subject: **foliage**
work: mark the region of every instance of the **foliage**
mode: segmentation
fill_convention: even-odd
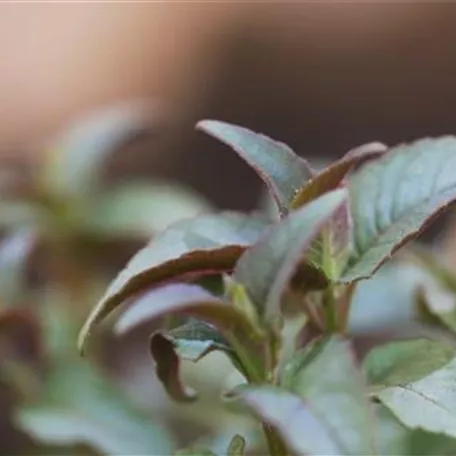
[[[456,454],[456,339],[456,272],[437,252],[416,243],[395,255],[406,243],[416,238],[456,197],[456,138],[448,136],[421,140],[392,147],[373,142],[352,150],[318,172],[282,143],[237,126],[213,120],[200,121],[197,128],[228,145],[256,171],[268,188],[274,210],[244,214],[232,211],[210,212],[189,217],[180,208],[164,229],[154,230],[153,237],[112,281],[80,329],[77,348],[90,359],[80,359],[75,352],[75,325],[82,322],[70,301],[81,298],[81,286],[75,286],[74,275],[84,281],[84,303],[91,299],[87,268],[93,262],[74,262],[53,280],[64,290],[63,297],[36,292],[26,296],[41,301],[43,312],[18,304],[5,310],[0,325],[6,335],[18,323],[28,326],[42,346],[33,359],[39,370],[15,352],[2,371],[21,394],[14,412],[16,426],[46,445],[83,448],[103,454],[144,454],[241,455],[245,454],[298,455],[401,455]],[[177,430],[170,415],[157,413],[157,404],[134,407],[108,374],[102,356],[115,357],[118,353],[107,341],[109,333],[95,330],[107,317],[115,317],[114,334],[123,340],[150,327],[149,350],[158,380],[181,416],[193,425],[188,436]],[[53,195],[87,216],[82,231],[79,224],[65,225],[75,240],[98,225],[90,210],[83,211],[84,192],[75,191],[74,183],[64,189],[60,167],[52,180]],[[13,235],[11,245],[19,255],[1,257],[8,249],[0,249],[0,264],[8,283],[16,287],[31,237],[26,230]],[[133,220],[136,215],[119,216],[110,210],[99,238],[122,231],[115,220]],[[92,165],[84,164],[91,195],[97,187]],[[144,199],[132,197],[139,209],[138,220],[146,219]],[[33,231],[39,240],[44,232],[35,222]],[[173,202],[169,201],[159,207],[157,216]],[[65,236],[57,245],[68,245]]]

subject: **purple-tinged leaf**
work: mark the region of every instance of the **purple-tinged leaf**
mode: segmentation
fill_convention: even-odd
[[[275,429],[291,452],[296,455],[336,455],[347,454],[343,446],[333,437],[331,428],[316,412],[297,395],[273,386],[264,386],[260,387],[249,387],[243,388],[239,395],[242,402],[246,404],[261,421]]]
[[[137,326],[171,314],[183,315],[201,320],[211,325],[219,330],[220,335],[218,339],[213,338],[211,342],[212,346],[205,347],[206,351],[210,349],[218,349],[222,347],[221,342],[227,340],[231,346],[234,338],[240,344],[248,360],[244,357],[242,361],[250,363],[248,367],[256,378],[262,378],[265,370],[265,359],[262,340],[255,338],[256,330],[249,320],[247,315],[227,301],[212,295],[197,285],[183,284],[171,284],[150,291],[134,302],[130,306],[121,316],[117,322],[114,329],[117,335],[125,334]],[[236,347],[230,351],[229,346],[225,346],[226,351],[238,367],[236,355],[233,351]],[[176,353],[179,354],[179,344],[175,343]],[[203,357],[204,352],[198,354]],[[240,367],[245,368],[244,363]]]
[[[162,287],[153,289],[132,302],[116,323],[114,329],[117,335],[126,334],[139,325],[146,323],[170,314],[179,314],[205,320],[219,328],[230,327],[235,324],[241,327],[245,325],[243,316],[232,306],[223,300],[212,295],[197,285],[189,284],[169,284]]]
[[[337,335],[330,338],[318,339],[295,355],[293,359],[285,366],[282,381],[282,386],[301,397],[323,421],[331,431],[332,438],[339,443],[341,452],[336,454],[352,455],[357,454],[376,454],[372,412],[367,399],[367,389],[361,372],[356,364],[354,354],[348,341]]]
[[[279,309],[282,295],[292,276],[303,258],[308,247],[328,220],[343,204],[348,192],[344,190],[337,190],[323,196],[291,214],[271,229],[263,239],[242,255],[237,264],[234,273],[235,279],[244,285],[251,299],[256,306],[260,315],[274,316]]]
[[[316,175],[304,185],[294,197],[292,204],[292,208],[298,208],[329,191],[338,188],[345,177],[353,168],[362,164],[368,161],[379,157],[387,151],[387,147],[380,143],[369,143],[354,149],[353,149],[346,154],[339,160],[331,164]]]
[[[86,340],[95,325],[103,319],[128,298],[168,282],[231,271],[237,260],[247,247],[256,241],[266,228],[264,222],[256,218],[232,212],[225,212],[218,215],[206,215],[178,222],[152,240],[150,244],[136,254],[125,268],[111,284],[105,294],[90,315],[80,333],[78,343],[79,348],[82,353]]]
[[[354,223],[354,248],[348,265],[341,278],[342,283],[368,278],[404,244],[415,237],[441,212],[456,199],[456,174],[454,170],[456,163],[456,137],[445,136],[434,139],[426,139],[392,148],[381,158],[365,165],[348,179],[350,205]]]
[[[152,335],[150,341],[150,348],[151,354],[155,362],[157,377],[161,382],[170,396],[175,400],[181,402],[189,402],[195,400],[197,396],[195,391],[187,386],[181,381],[180,374],[180,360],[175,348],[175,343],[162,333],[158,332]]]
[[[198,123],[196,128],[201,130],[228,145],[253,168],[266,184],[282,215],[286,215],[291,208],[291,202],[296,192],[312,177],[313,172],[307,162],[293,152],[289,147],[282,143],[242,127],[223,122],[212,120],[203,120]]]

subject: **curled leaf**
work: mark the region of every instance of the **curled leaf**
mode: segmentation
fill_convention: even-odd
[[[285,216],[291,208],[291,202],[298,189],[300,189],[307,180],[312,177],[313,172],[308,164],[283,143],[275,141],[263,135],[254,132],[242,127],[214,120],[204,120],[197,123],[197,128],[216,138],[229,146],[252,167],[267,185],[272,196],[278,207],[280,213]]]
[[[194,390],[184,385],[180,377],[180,362],[179,357],[176,352],[174,342],[159,332],[152,335],[150,342],[150,351],[156,365],[156,373],[158,378],[164,386],[169,395],[177,401],[184,402],[192,401],[197,398]]]
[[[256,241],[265,229],[264,221],[233,212],[226,212],[218,215],[205,215],[173,224],[165,232],[153,239],[149,245],[135,255],[126,267],[111,284],[105,294],[92,312],[81,330],[78,341],[79,350],[83,353],[86,340],[93,327],[103,319],[128,298],[167,282],[189,277],[194,278],[232,270],[237,260],[247,246]]]
[[[373,162],[365,165],[348,179],[350,205],[354,223],[354,248],[349,262],[341,278],[344,283],[369,277],[395,252],[408,241],[415,237],[447,206],[456,199],[456,176],[453,170],[456,163],[456,138],[449,136],[439,138],[420,140],[410,144],[400,145],[389,150],[384,156]]]
[[[345,190],[337,190],[323,196],[291,214],[271,229],[263,239],[242,255],[237,264],[234,273],[235,279],[244,285],[249,295],[256,306],[260,315],[266,315],[270,316],[278,311],[284,290],[305,254],[307,248],[323,226],[339,207],[343,204],[347,194]]]

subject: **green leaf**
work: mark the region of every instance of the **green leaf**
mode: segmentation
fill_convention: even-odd
[[[300,397],[277,387],[269,386],[262,386],[258,387],[245,387],[240,393],[240,398],[262,421],[275,429],[293,454],[302,455],[330,455],[353,454],[344,452],[344,448],[333,434],[329,424],[308,404]]]
[[[94,232],[99,235],[118,237],[148,237],[167,228],[168,226],[181,220],[196,216],[211,210],[210,204],[200,196],[188,189],[164,183],[155,183],[137,182],[123,185],[98,198],[93,205],[92,212],[85,220],[84,228],[90,232]]]
[[[429,432],[442,434],[456,438],[456,391],[454,387],[456,380],[456,358],[449,363],[418,381],[406,383],[385,389],[377,394],[377,398],[407,427],[411,429],[422,429]]]
[[[291,208],[291,203],[296,192],[302,187],[304,183],[312,177],[313,172],[307,162],[298,156],[286,145],[242,127],[214,120],[203,120],[198,123],[196,128],[201,130],[221,141],[229,146],[254,169],[266,184],[278,207],[280,213],[285,216]]]
[[[176,451],[174,454],[176,456],[216,456],[215,453],[210,450],[210,449],[199,446],[196,446],[192,447]]]
[[[241,256],[234,271],[234,276],[237,281],[243,284],[252,300],[257,307],[260,315],[271,316],[278,311],[284,290],[305,254],[307,248],[323,226],[337,209],[343,204],[347,194],[344,190],[337,190],[321,197],[302,208],[292,213],[278,224],[272,227],[264,238]]]
[[[370,384],[385,387],[393,386],[418,380],[426,376],[432,372],[442,367],[450,361],[456,356],[456,349],[448,344],[427,339],[413,339],[392,342],[385,345],[374,348],[363,361],[363,368]]]
[[[194,362],[201,360],[205,356],[215,350],[223,351],[229,354],[233,354],[233,350],[228,342],[220,333],[216,328],[209,324],[196,320],[192,320],[184,324],[169,331],[167,335],[173,341],[175,350],[178,354],[180,358]]]
[[[37,235],[32,230],[23,228],[12,233],[3,238],[0,244],[0,292],[1,302],[0,307],[3,305],[11,305],[23,299],[24,295],[26,280],[26,267],[33,250],[37,244]]]
[[[181,381],[180,374],[180,360],[175,348],[174,342],[164,334],[158,332],[153,334],[150,340],[150,350],[156,366],[156,371],[157,377],[163,385],[170,396],[175,400],[181,402],[189,402],[195,400],[197,396],[195,391],[187,386]]]
[[[298,353],[285,368],[282,381],[284,387],[297,394],[305,401],[326,425],[333,441],[338,442],[338,453],[325,453],[350,455],[361,454],[375,454],[375,442],[372,421],[372,412],[367,400],[367,391],[363,377],[357,366],[349,343],[340,337],[335,337],[319,339]]]
[[[252,326],[246,315],[230,303],[212,295],[197,285],[183,284],[170,284],[149,292],[131,305],[116,323],[115,330],[116,334],[124,334],[139,325],[170,314],[181,314],[202,320],[217,328],[230,345],[237,343],[233,348],[237,354],[240,347],[249,359],[243,358],[242,361],[249,364],[254,371],[256,377],[262,377],[264,369],[264,358],[262,352],[261,338],[256,328]],[[210,346],[205,347],[206,351],[215,348],[213,339]]]
[[[232,270],[236,262],[247,246],[256,241],[266,228],[262,220],[231,212],[225,212],[218,215],[205,215],[176,223],[152,240],[150,244],[134,256],[127,266],[112,283],[87,320],[80,333],[78,341],[79,350],[83,353],[85,343],[94,325],[100,322],[126,299],[168,281],[190,276],[194,278],[200,276],[224,272]]]
[[[246,443],[245,439],[240,435],[236,434],[231,441],[227,451],[227,455],[230,456],[243,456],[245,451]]]
[[[450,438],[440,434],[434,434],[418,429],[411,430],[402,425],[387,408],[380,404],[376,405],[376,420],[378,424],[379,432],[379,454],[383,455],[400,456],[418,456],[441,455],[450,455],[455,454],[456,448],[456,440]]]
[[[97,190],[100,171],[106,160],[109,157],[140,135],[145,133],[151,126],[152,112],[143,105],[129,103],[100,110],[76,123],[50,146],[52,151],[44,167],[42,179],[44,188],[52,195],[58,195],[63,198],[81,199],[93,197]]]
[[[367,161],[380,156],[386,152],[387,147],[380,143],[369,143],[352,150],[347,153],[339,160],[326,167],[305,184],[294,197],[292,204],[293,209],[298,208],[326,193],[339,187],[342,181],[349,171]]]
[[[19,428],[34,438],[44,443],[59,445],[86,444],[98,451],[109,454],[172,454],[172,438],[165,428],[152,420],[149,416],[138,411],[122,399],[122,393],[114,388],[108,380],[101,376],[86,363],[80,363],[74,360],[49,373],[46,379],[45,388],[38,404],[29,404],[18,409],[15,415],[15,420]]]
[[[354,222],[354,250],[347,268],[340,281],[348,282],[369,277],[403,245],[417,235],[442,211],[456,198],[456,174],[452,171],[456,163],[456,138],[447,136],[441,138],[420,140],[407,145],[399,145],[377,160],[364,166],[349,179],[348,183],[351,209]]]

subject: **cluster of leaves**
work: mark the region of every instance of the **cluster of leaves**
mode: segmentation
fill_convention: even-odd
[[[186,384],[181,374],[182,360],[199,361],[210,352],[223,351],[244,379],[223,393],[226,406],[240,414],[250,413],[261,423],[269,455],[454,454],[456,450],[456,346],[450,332],[455,330],[454,276],[428,259],[422,261],[427,275],[434,278],[434,288],[421,288],[416,296],[423,330],[418,336],[380,342],[360,357],[350,327],[352,309],[360,282],[371,277],[404,244],[417,236],[445,208],[456,199],[456,137],[426,139],[390,148],[375,142],[353,150],[318,173],[283,144],[238,126],[206,119],[196,127],[227,144],[256,170],[267,186],[276,205],[276,217],[228,212],[202,215],[172,224],[132,258],[124,270],[115,278],[87,320],[79,335],[79,348],[83,353],[95,326],[129,300],[129,305],[114,325],[116,334],[125,334],[143,323],[171,315],[188,318],[183,324],[173,323],[151,335],[150,348],[158,377],[173,400],[184,402],[196,401],[198,393]],[[226,453],[239,455],[259,448],[263,443],[255,436],[235,435]],[[303,317],[291,351],[286,349],[286,332],[292,318]],[[215,449],[197,445],[176,454],[214,454]],[[437,337],[431,328],[448,327],[448,337]],[[366,305],[376,297],[366,295]],[[452,298],[442,300],[439,292]]]
[[[149,410],[138,410],[124,395],[100,356],[90,365],[78,356],[74,341],[95,294],[101,292],[111,277],[105,266],[94,261],[97,255],[109,249],[116,251],[127,241],[137,244],[181,217],[193,216],[211,210],[209,203],[191,191],[170,183],[125,181],[115,187],[103,184],[102,173],[106,168],[109,158],[153,127],[149,112],[134,106],[119,106],[104,110],[76,125],[50,146],[51,152],[39,167],[25,179],[18,175],[4,172],[0,210],[0,228],[4,236],[0,248],[0,394],[1,399],[0,422],[0,454],[82,454],[144,454],[151,451],[157,454],[168,454],[172,448],[169,443],[172,439],[167,429],[158,424],[154,427]],[[11,421],[15,430],[20,432],[19,446],[9,445],[9,436],[3,435],[2,422]],[[99,351],[106,346],[104,339]]]

